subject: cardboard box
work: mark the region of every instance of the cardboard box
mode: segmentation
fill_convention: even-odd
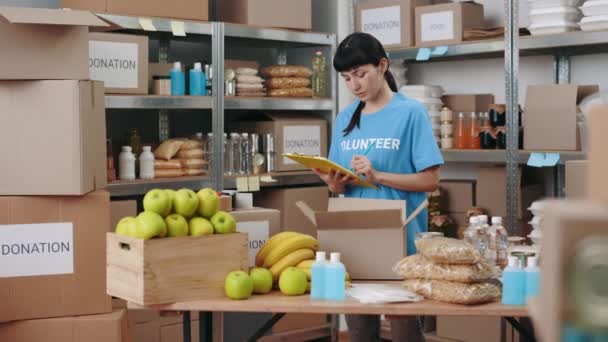
[[[60,7],[65,8],[78,9],[91,11],[95,13],[105,13],[134,16],[153,17],[199,20],[205,21],[209,20],[209,4],[208,0],[179,0],[168,2],[161,0],[131,0],[127,1],[119,0],[60,0]]]
[[[296,202],[301,201],[309,204],[313,210],[319,211],[327,208],[329,197],[329,193],[326,186],[320,187],[308,187],[296,188],[274,189],[265,189],[254,194],[254,205],[261,207],[277,209],[281,214],[281,219],[280,230],[284,230],[295,231],[317,237],[316,227],[304,216],[300,209],[296,206]]]
[[[437,336],[436,333],[430,333],[428,334],[424,334],[425,342],[464,342],[458,340]]]
[[[0,341],[22,342],[45,341],[78,342],[132,342],[127,319],[126,310],[120,309],[113,312],[105,314],[69,317],[29,320],[4,323],[0,323]]]
[[[606,176],[608,173],[608,161],[606,157],[606,153],[608,146],[607,138],[605,133],[608,126],[608,106],[601,106],[591,111],[590,116],[590,146],[589,157],[590,163],[588,173],[587,192],[593,200],[604,202],[608,202],[608,184],[606,181]]]
[[[243,233],[247,233],[248,237],[248,264],[250,267],[255,266],[255,257],[257,253],[268,239],[270,237],[280,232],[281,223],[281,215],[280,211],[272,209],[254,208],[249,209],[236,209],[231,214],[237,222],[237,231]]]
[[[148,63],[148,94],[154,94],[154,83],[153,76],[169,76],[170,69],[172,69],[173,65],[172,63]]]
[[[232,125],[234,129],[250,133],[257,133],[261,135],[270,133],[274,135],[276,156],[275,161],[275,171],[284,171],[307,170],[305,167],[288,158],[280,156],[284,153],[298,153],[326,157],[328,149],[327,136],[327,122],[322,118],[309,115],[286,113],[274,113],[270,114],[266,114],[263,121],[237,122]]]
[[[491,216],[497,216],[506,217],[507,213],[507,205],[506,200],[507,196],[506,181],[506,167],[480,167],[476,188],[476,196],[477,206],[488,210]],[[519,206],[518,209],[518,219],[522,219],[532,216],[528,209],[533,202],[545,197],[544,186],[537,184],[531,185],[522,185],[517,194]],[[521,174],[517,177],[521,180]]]
[[[405,226],[406,201],[350,198],[331,198],[326,209],[319,211],[314,211],[308,204],[301,202],[296,203],[307,218],[316,226],[320,250],[340,252],[342,261],[345,265],[353,280],[382,280],[401,279],[391,270],[394,264],[406,256],[406,244],[407,238]]]
[[[441,209],[448,212],[465,212],[475,206],[475,181],[467,180],[441,180],[440,185],[442,198]]]
[[[106,294],[105,283],[105,247],[102,242],[110,224],[109,193],[100,190],[81,197],[59,197],[55,196],[33,197],[0,197],[0,243],[3,255],[0,261],[0,300],[3,308],[0,312],[0,321],[55,317],[61,316],[94,314],[111,312],[111,298]],[[41,253],[46,249],[48,253]]]
[[[7,48],[0,49],[0,80],[57,79],[65,79],[84,80],[89,79],[88,58],[88,26],[108,26],[105,22],[88,12],[51,9],[16,7],[0,7],[0,39]]]
[[[461,112],[465,113],[478,112],[488,112],[491,104],[494,104],[495,100],[494,95],[490,94],[457,94],[452,95],[446,95],[441,98],[445,106],[449,108],[454,112],[457,113]]]
[[[160,327],[160,342],[180,342],[184,341],[183,335],[183,323],[178,323],[176,324],[168,325]],[[191,341],[199,341],[199,321],[198,320],[191,322]]]
[[[233,211],[232,200],[232,196],[227,195],[223,195],[221,196],[220,197],[220,210],[224,211],[229,212]]]
[[[148,94],[148,64],[149,44],[147,36],[122,34],[100,33],[89,33],[89,70],[91,80],[104,81],[105,93],[112,94]]]
[[[132,325],[131,324],[131,328],[133,337],[133,342],[160,342],[161,338],[159,320],[154,320],[146,322]]]
[[[590,165],[590,161],[567,161],[565,164],[565,189],[566,197],[570,199],[577,198],[586,198],[588,195],[588,181],[589,183],[588,174]]]
[[[111,201],[110,206],[110,210],[111,218],[109,227],[108,232],[113,232],[121,219],[128,216],[137,216],[137,202],[134,200],[123,200],[121,201]]]
[[[106,155],[105,108],[102,82],[82,81],[0,81],[0,140],[0,146],[5,146],[0,169],[0,195],[81,195],[106,186],[107,181],[106,168]]]
[[[512,335],[500,317],[459,316],[437,316],[437,326],[436,335],[437,341],[452,341],[475,342],[504,341],[511,341],[515,342],[520,340],[518,334]]]
[[[415,9],[416,37],[416,47],[432,47],[437,46],[459,44],[463,42],[463,34],[465,29],[484,27],[484,10],[483,5],[470,2],[458,2],[418,7]]]
[[[356,31],[368,33],[377,38],[383,45],[387,49],[391,49],[413,47],[415,44],[415,14],[414,10],[416,7],[430,5],[432,0],[382,0],[378,1],[371,0],[356,3]]]
[[[146,240],[117,235],[113,233],[107,233],[107,293],[140,305],[148,305],[170,303],[181,301],[224,298],[224,278],[230,272],[236,270],[247,270],[247,235],[238,233],[230,234],[218,234],[207,236],[170,238]]]
[[[304,30],[312,30],[312,0],[223,0],[217,2],[217,9],[218,21],[222,21],[253,26],[285,28]]]
[[[273,334],[296,330],[317,327],[327,325],[327,315],[323,314],[310,314],[290,313],[285,315],[282,319],[277,322],[272,329]]]
[[[524,149],[529,150],[554,151],[565,151],[580,150],[581,146],[580,135],[577,124],[576,116],[578,103],[587,96],[600,90],[597,85],[587,86],[581,86],[570,84],[560,84],[558,85],[536,85],[528,86],[527,91],[525,113],[523,121],[524,131]]]

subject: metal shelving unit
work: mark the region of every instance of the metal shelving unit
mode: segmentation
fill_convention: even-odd
[[[319,185],[323,184],[319,177],[310,171],[294,171],[292,172],[275,172],[268,174],[259,175],[260,179],[260,188],[266,188],[290,186],[300,186]],[[228,177],[224,177],[224,185],[226,189],[236,189],[236,181],[237,177]]]
[[[105,103],[106,109],[212,109],[212,97],[208,96],[173,96],[135,95],[105,95]]]
[[[507,161],[507,150],[442,150],[441,152],[446,162],[463,163],[482,163],[505,164]],[[535,152],[540,153],[560,153],[560,159],[559,163],[563,164],[564,162],[572,160],[582,160],[586,159],[586,153],[579,151],[530,151],[518,150],[517,164],[526,164],[531,154]]]
[[[150,180],[120,181],[109,183],[106,188],[110,193],[111,196],[125,196],[142,195],[152,189],[160,187],[164,188],[168,188],[176,190],[180,188],[188,188],[197,189],[212,186],[211,178],[207,176],[199,176],[195,177],[165,178],[161,178]]]
[[[253,98],[231,97],[225,97],[224,102],[224,108],[229,109],[268,110],[305,110],[309,111],[316,110],[333,110],[335,105],[331,99],[291,99],[269,98]]]

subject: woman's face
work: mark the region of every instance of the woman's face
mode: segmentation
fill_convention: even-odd
[[[368,102],[376,98],[384,85],[385,81],[384,75],[388,64],[384,58],[379,65],[375,66],[372,64],[368,64],[360,66],[348,71],[342,72],[341,75],[350,91],[363,102]]]

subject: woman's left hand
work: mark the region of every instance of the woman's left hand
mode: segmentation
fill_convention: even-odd
[[[366,177],[369,182],[376,183],[378,180],[378,171],[375,170],[370,160],[366,156],[356,155],[351,159],[351,167],[355,174],[362,175]]]

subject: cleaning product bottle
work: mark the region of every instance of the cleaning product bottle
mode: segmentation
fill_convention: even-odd
[[[517,257],[513,256],[508,256],[508,265],[504,270],[502,276],[503,287],[502,296],[502,303],[506,305],[525,305],[526,279],[526,274],[519,266]]]
[[[121,151],[119,155],[119,180],[134,180],[136,176],[135,175],[135,157],[132,151],[132,146],[122,146]]]
[[[540,270],[538,264],[537,257],[528,257],[528,264],[525,270],[526,280],[526,300],[527,302],[530,298],[537,297],[539,293],[540,274]]]
[[[185,76],[181,69],[181,62],[174,62],[173,68],[169,72],[171,80],[171,96],[181,96],[185,95]]]
[[[340,261],[340,253],[330,253],[330,262],[326,265],[325,280],[325,298],[329,300],[340,301],[345,300],[345,269],[344,265]]]
[[[310,297],[314,300],[325,299],[325,287],[327,266],[326,253],[322,251],[318,251],[316,254],[316,258],[315,262],[311,265],[311,292]]]
[[[140,155],[139,159],[140,165],[139,171],[141,179],[153,179],[155,175],[154,171],[154,167],[155,157],[151,150],[151,146],[143,146],[143,151]]]
[[[190,90],[189,94],[192,96],[199,96],[203,95],[202,90],[202,83],[204,78],[202,68],[200,63],[196,62],[194,66],[189,72],[189,90]]]

